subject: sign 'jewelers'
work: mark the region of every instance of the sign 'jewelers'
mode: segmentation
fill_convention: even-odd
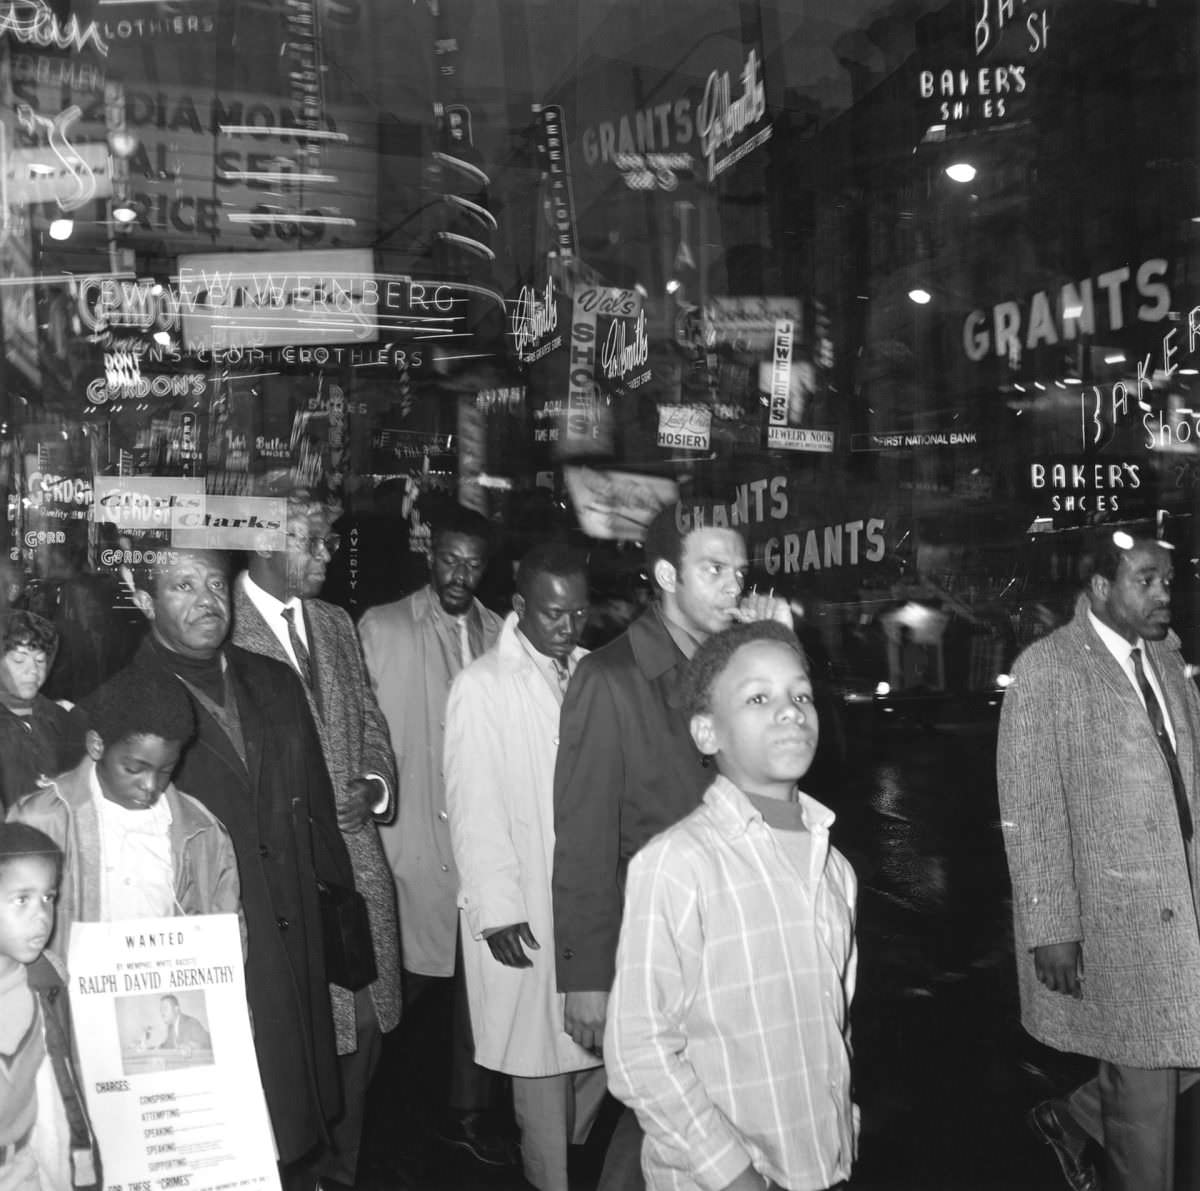
[[[697,122],[702,154],[708,164],[708,178],[710,182],[758,146],[766,142],[773,132],[770,124],[748,136],[748,131],[761,122],[766,114],[765,86],[760,76],[760,65],[757,50],[752,48],[748,51],[741,74],[742,94],[735,100],[731,100],[730,77],[728,72],[711,71],[697,114]],[[717,153],[728,150],[719,160]]]

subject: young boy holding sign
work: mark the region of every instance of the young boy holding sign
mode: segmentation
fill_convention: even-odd
[[[24,824],[0,824],[0,1191],[88,1191],[101,1185],[97,1150],[73,1062],[64,972],[45,949],[54,926],[55,905],[63,858],[58,846],[45,834]]]
[[[193,709],[182,684],[172,676],[130,668],[117,674],[90,696],[83,706],[90,725],[85,737],[87,755],[77,767],[22,798],[9,812],[10,820],[28,823],[49,835],[64,850],[65,862],[52,947],[65,956],[72,924],[240,911],[240,884],[231,840],[221,822],[201,804],[170,783],[184,746],[196,731]]]

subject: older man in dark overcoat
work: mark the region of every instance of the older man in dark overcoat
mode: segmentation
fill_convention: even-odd
[[[195,708],[198,730],[175,775],[175,782],[214,813],[228,829],[237,857],[248,937],[247,990],[259,1068],[285,1182],[301,1187],[328,1140],[327,1123],[341,1111],[332,1015],[326,977],[317,889],[318,878],[351,888],[354,876],[338,827],[330,780],[301,682],[288,666],[229,645],[230,589],[228,557],[216,552],[174,551],[166,564],[140,579],[134,600],[152,628],[133,664],[173,674],[186,686]]]

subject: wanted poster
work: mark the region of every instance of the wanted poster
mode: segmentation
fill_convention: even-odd
[[[239,925],[235,914],[218,915],[72,924],[68,961],[70,1002],[82,1084],[103,1161],[106,1191],[160,1191],[183,1187],[190,1191],[279,1190],[272,1134],[256,1062],[246,1001]]]

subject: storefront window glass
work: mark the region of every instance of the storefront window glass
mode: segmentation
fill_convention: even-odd
[[[1197,288],[1196,11],[1190,0],[234,0],[0,0],[0,473],[4,598],[50,614],[64,629],[64,653],[47,693],[79,698],[123,661],[140,631],[122,576],[142,553],[185,543],[280,549],[282,499],[301,488],[341,504],[341,541],[325,594],[356,614],[423,582],[429,523],[440,502],[458,500],[486,512],[504,532],[506,560],[552,531],[584,539],[593,550],[597,641],[616,631],[645,598],[638,532],[663,500],[718,497],[752,541],[753,583],[791,599],[826,681],[847,706],[929,705],[992,714],[1016,651],[1069,615],[1088,536],[1098,525],[1146,528],[1175,546],[1177,627],[1194,641],[1195,494],[1200,472],[1200,295]],[[485,590],[502,606],[509,589],[501,566]]]

